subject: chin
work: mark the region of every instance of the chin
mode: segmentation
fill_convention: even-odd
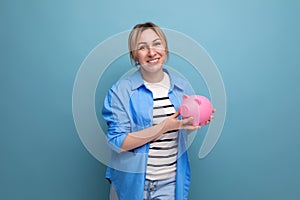
[[[149,73],[150,71],[150,73],[154,73],[158,72],[162,70],[162,64],[157,64],[153,65],[141,65],[142,70]]]

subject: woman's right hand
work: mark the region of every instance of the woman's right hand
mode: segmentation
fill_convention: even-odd
[[[167,118],[162,122],[154,126],[149,127],[145,129],[127,134],[127,135],[124,140],[121,147],[121,152],[130,150],[138,147],[143,145],[148,142],[152,141],[156,139],[163,134],[169,131],[182,129],[186,129],[190,132],[192,131],[200,128],[200,126],[192,126],[193,118],[189,118],[180,120],[178,119],[179,113],[180,112],[176,112],[176,113],[172,115]]]
[[[177,112],[170,116],[165,120],[161,123],[164,123],[165,132],[173,130],[186,129],[190,131],[192,131],[201,128],[201,126],[196,126],[192,125],[193,119],[194,118],[190,117],[185,119],[178,119],[179,114],[178,110]]]

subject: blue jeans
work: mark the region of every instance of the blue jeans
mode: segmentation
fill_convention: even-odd
[[[175,189],[176,181],[175,177],[172,178],[163,180],[155,181],[145,180],[144,191],[144,200],[175,200]],[[109,200],[117,200],[119,199],[115,190],[114,189],[113,185],[111,183],[110,196]]]
[[[144,193],[144,200],[175,200],[175,191],[176,179],[177,178],[173,177],[169,179],[155,181],[145,180]]]

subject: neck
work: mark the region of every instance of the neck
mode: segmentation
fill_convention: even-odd
[[[163,70],[160,70],[156,72],[148,72],[141,69],[141,73],[144,81],[145,80],[147,82],[151,83],[155,83],[159,82],[163,80],[164,74]]]

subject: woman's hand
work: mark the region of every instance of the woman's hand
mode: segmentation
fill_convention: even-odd
[[[206,120],[206,125],[210,124],[211,120],[214,119],[214,115],[213,114],[209,117],[211,118],[207,121]],[[215,113],[216,111],[215,107],[212,111],[212,113]]]
[[[192,125],[193,119],[192,117],[180,120],[178,119],[179,113],[180,112],[176,112],[176,113],[172,115],[167,118],[162,122],[154,126],[135,132],[129,133],[124,140],[121,148],[121,152],[130,150],[138,147],[143,145],[148,142],[153,141],[166,132],[174,130],[185,129],[186,129],[190,132],[191,132],[200,128],[202,127],[200,126],[194,126]],[[213,117],[215,116],[211,115],[211,119],[215,118]],[[210,123],[210,119],[206,122]],[[216,111],[214,108],[213,113]]]
[[[132,132],[128,134],[127,135],[122,144],[121,148],[121,152],[130,150],[138,147],[143,145],[148,142],[152,141],[156,139],[163,134],[169,131],[183,129],[187,129],[191,131],[195,130],[200,128],[200,126],[192,126],[193,118],[182,119],[182,120],[177,119],[178,115],[179,117],[179,112],[176,112],[176,113],[172,115],[167,118],[162,122],[156,125],[136,132]]]
[[[165,120],[162,122],[164,125],[164,132],[170,131],[173,130],[186,129],[192,131],[201,128],[200,126],[196,126],[192,125],[193,119],[194,118],[190,117],[185,119],[180,120],[176,118],[179,116],[179,112],[177,110],[177,112],[170,116]]]

